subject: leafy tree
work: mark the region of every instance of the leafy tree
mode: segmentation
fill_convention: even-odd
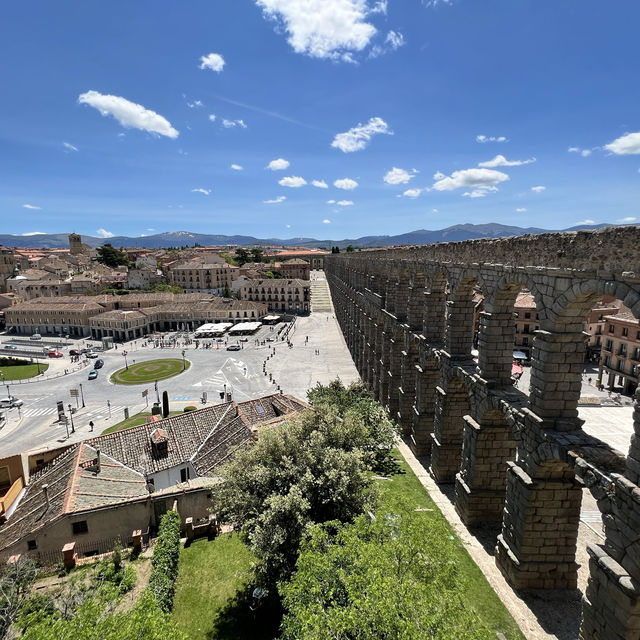
[[[156,283],[148,289],[154,292],[183,293],[183,289],[179,286],[173,284],[163,283]]]
[[[429,517],[428,513],[415,513],[408,508],[403,516],[377,512],[373,518],[363,514],[352,524],[328,523],[310,528],[310,537],[304,541],[292,581],[280,585],[285,611],[281,640],[332,640],[337,637],[356,640],[488,640],[495,637],[495,633],[482,625],[473,611],[466,607],[462,596],[465,583],[454,559],[456,542],[443,522]]]
[[[252,261],[253,262],[262,262],[264,253],[263,249],[259,247],[255,247],[250,250]]]
[[[0,639],[6,637],[11,626],[17,619],[23,604],[27,598],[31,587],[37,576],[37,570],[33,561],[22,556],[17,562],[0,567]]]
[[[242,247],[238,247],[235,252],[235,260],[239,266],[241,266],[250,261],[250,255],[248,250]]]
[[[130,263],[125,253],[113,247],[110,243],[107,243],[97,248],[98,256],[98,262],[105,264],[105,265],[113,268],[121,265],[130,266]]]
[[[222,293],[222,297],[227,298],[234,298],[235,296],[235,292],[231,289],[229,287],[226,283]]]
[[[346,247],[345,251],[348,252],[354,252],[354,247],[350,244]]]
[[[354,411],[341,416],[337,407],[325,403],[287,422],[260,431],[256,444],[252,447],[238,452],[233,460],[220,470],[221,481],[213,490],[215,507],[223,521],[232,522],[257,557],[256,578],[262,586],[272,590],[279,581],[288,579],[295,565],[301,540],[308,524],[335,520],[349,522],[371,505],[376,493],[368,472],[375,457],[372,453],[370,425],[361,413]]]

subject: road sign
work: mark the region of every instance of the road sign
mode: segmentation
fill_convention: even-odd
[[[63,416],[66,420],[66,418],[64,410],[64,403],[61,401],[57,401],[57,405],[58,419],[61,423],[63,420]]]
[[[146,398],[148,395],[148,389],[144,389],[146,390],[143,390],[141,394],[143,398]]]
[[[77,389],[71,389],[70,392],[71,397],[73,397],[77,398],[79,395],[79,390]]]

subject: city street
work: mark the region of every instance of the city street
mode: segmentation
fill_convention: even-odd
[[[144,340],[137,340],[100,354],[105,363],[96,380],[87,380],[91,365],[56,378],[10,385],[10,394],[24,401],[23,407],[4,410],[8,421],[0,432],[0,457],[31,449],[77,441],[90,436],[89,422],[93,420],[95,434],[124,419],[124,409],[128,408],[130,415],[149,409],[157,398],[153,383],[138,385],[115,385],[108,380],[113,372],[125,366],[124,350],[129,364],[156,358],[181,358],[183,349],[191,367],[183,373],[158,383],[158,394],[161,399],[163,390],[168,390],[171,410],[181,410],[188,405],[202,407],[221,402],[220,393],[226,391],[231,393],[234,400],[240,401],[282,391],[306,400],[306,391],[318,382],[327,383],[338,376],[346,383],[357,380],[358,376],[333,314],[321,312],[298,318],[288,336],[294,346],[290,348],[281,340],[274,340],[281,324],[274,327],[264,326],[253,336],[246,336],[248,342],[240,342],[238,338],[228,338],[228,344],[241,344],[241,351],[227,351],[224,342],[218,343],[218,348],[196,349],[193,343],[187,347],[165,348],[142,347]],[[67,434],[67,426],[57,422],[56,401],[64,402],[66,414],[70,403],[77,410],[73,415],[75,433]],[[48,363],[54,367],[50,371],[62,373],[73,366],[65,349],[65,357]],[[85,406],[70,395],[71,388],[80,390],[81,383]],[[146,399],[141,396],[144,390],[149,391]],[[9,338],[2,336],[0,342],[6,342]],[[201,402],[206,392],[206,405]]]

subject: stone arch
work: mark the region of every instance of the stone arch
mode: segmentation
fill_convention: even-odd
[[[447,310],[444,346],[446,352],[455,360],[471,360],[471,351],[474,340],[475,306],[473,298],[474,289],[479,283],[477,275],[468,273],[463,273],[451,279],[452,288],[450,298],[447,302]]]
[[[446,270],[439,267],[433,268],[425,266],[425,284],[423,320],[422,332],[428,344],[433,345],[438,345],[444,342],[446,322],[446,303],[449,278]]]

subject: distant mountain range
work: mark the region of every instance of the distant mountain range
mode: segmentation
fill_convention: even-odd
[[[494,223],[485,224],[463,224],[451,226],[440,230],[418,230],[398,235],[366,236],[352,239],[334,240],[320,240],[302,237],[281,239],[275,238],[261,239],[250,236],[236,235],[201,234],[184,231],[168,232],[141,237],[116,236],[108,238],[100,238],[89,236],[82,236],[82,241],[93,248],[109,243],[116,247],[144,247],[152,249],[166,247],[192,246],[196,244],[205,246],[216,245],[237,245],[241,246],[262,245],[320,247],[329,249],[333,246],[338,246],[342,249],[350,245],[363,248],[379,247],[402,244],[429,244],[439,242],[450,242],[481,238],[491,238],[562,231],[592,230],[614,225],[608,224],[582,225],[560,230],[551,230],[532,227],[525,228]],[[40,234],[27,236],[0,234],[0,245],[11,247],[60,248],[68,248],[68,234]]]

